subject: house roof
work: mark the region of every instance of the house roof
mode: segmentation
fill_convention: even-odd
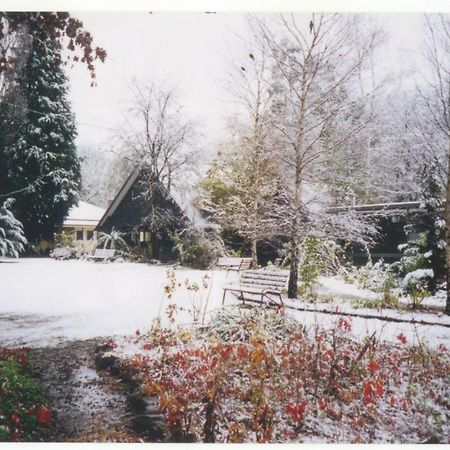
[[[78,205],[73,207],[69,210],[69,214],[65,220],[63,224],[64,227],[79,226],[88,225],[92,226],[96,226],[99,221],[103,215],[106,209],[104,209],[83,201],[79,201]]]
[[[193,225],[199,228],[203,228],[205,221],[202,217],[198,209],[193,205],[192,198],[193,193],[185,188],[181,193],[171,188],[169,194],[172,199],[178,206],[186,217],[190,220]],[[107,219],[112,216],[124,198],[135,183],[141,172],[141,168],[137,166],[125,181],[115,197],[106,210],[98,223],[98,227],[103,226]]]
[[[109,205],[100,219],[97,226],[101,227],[110,216],[112,216],[130,189],[133,185],[140,174],[140,170],[136,168],[128,177],[123,184],[113,200]]]

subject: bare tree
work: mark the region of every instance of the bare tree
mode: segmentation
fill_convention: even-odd
[[[143,84],[135,81],[131,88],[132,97],[129,115],[126,119],[126,128],[123,128],[119,137],[123,148],[125,157],[140,166],[148,170],[151,177],[161,183],[169,190],[182,176],[183,172],[194,167],[197,154],[196,147],[196,140],[198,136],[193,122],[185,117],[174,88],[158,85],[154,83]]]
[[[226,83],[227,91],[231,93],[237,106],[237,112],[229,121],[229,128],[230,139],[224,143],[222,150],[217,157],[207,179],[203,184],[202,208],[215,213],[225,222],[237,229],[241,235],[250,241],[253,266],[257,266],[257,246],[259,242],[270,239],[274,233],[273,216],[279,200],[278,185],[280,174],[274,150],[276,145],[274,141],[273,125],[271,121],[272,83],[271,65],[266,45],[259,45],[247,39],[242,41],[243,59],[231,62],[232,69]],[[227,195],[219,197],[215,196],[215,189],[221,183]]]
[[[430,69],[427,73],[422,70],[424,82],[423,87],[417,87],[427,113],[423,124],[419,128],[419,141],[423,150],[439,169],[440,175],[443,185],[445,194],[444,211],[446,250],[446,264],[447,298],[445,312],[450,315],[450,18],[447,14],[425,16],[425,55]]]
[[[165,209],[157,208],[155,200],[156,196],[165,198],[174,190],[184,187],[187,180],[192,179],[198,163],[198,136],[194,123],[185,116],[182,107],[179,102],[174,88],[152,82],[147,84],[134,81],[131,90],[132,97],[128,114],[125,119],[125,126],[118,137],[123,157],[128,161],[131,167],[141,172],[140,182],[142,186],[142,196],[149,207],[149,216],[144,220],[153,229],[158,229],[173,218]]]
[[[301,239],[313,229],[331,231],[340,220],[326,220],[326,205],[318,206],[326,196],[321,182],[325,171],[324,162],[332,151],[345,143],[349,138],[362,130],[372,118],[368,117],[344,132],[336,133],[336,124],[349,113],[353,105],[351,97],[356,95],[355,78],[361,71],[378,42],[378,31],[371,26],[364,33],[360,15],[314,14],[309,16],[281,15],[278,28],[269,27],[262,18],[255,18],[261,38],[269,50],[273,62],[274,94],[272,110],[281,144],[279,155],[284,172],[285,203],[280,212],[279,230],[289,237],[290,276],[288,294],[291,299],[297,296],[299,246]],[[356,231],[361,239],[369,227],[359,226]]]

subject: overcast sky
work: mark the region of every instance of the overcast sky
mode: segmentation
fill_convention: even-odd
[[[105,48],[108,54],[105,64],[97,63],[97,87],[91,87],[87,69],[79,64],[68,72],[70,79],[70,97],[78,124],[79,144],[108,148],[111,136],[121,124],[121,113],[126,107],[125,101],[130,98],[128,87],[133,78],[164,80],[168,78],[171,83],[177,85],[187,114],[198,121],[209,148],[223,136],[225,117],[233,110],[222,81],[227,68],[226,57],[233,53],[239,44],[236,34],[245,36],[246,30],[245,14],[220,12],[216,14],[195,13],[142,13],[105,12],[101,13],[74,13],[94,36],[95,44]],[[420,42],[422,16],[414,14],[385,14],[379,16],[390,36],[390,40],[382,55],[385,64],[399,70],[408,64],[408,54],[417,50]]]

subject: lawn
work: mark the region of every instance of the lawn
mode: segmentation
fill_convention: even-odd
[[[2,291],[0,306],[0,345],[53,346],[63,341],[134,334],[136,330],[146,331],[151,325],[153,320],[159,317],[164,321],[170,320],[175,324],[189,324],[195,319],[198,323],[207,322],[213,313],[221,308],[223,284],[237,281],[237,273],[217,270],[203,271],[176,267],[173,278],[168,276],[171,266],[156,266],[133,263],[98,263],[78,260],[68,261],[57,261],[45,258],[32,258],[9,263],[0,263],[0,284]],[[312,312],[286,310],[302,324],[307,325],[319,324],[326,328],[332,327],[340,317],[334,315],[317,313],[317,310],[342,311],[353,313],[386,316],[408,320],[415,319],[446,324],[450,324],[449,317],[438,313],[400,312],[389,310],[363,309],[352,306],[355,298],[367,298],[376,294],[333,279],[322,279],[322,290],[326,293],[327,303],[311,304],[300,299],[289,304],[306,308]],[[450,348],[449,327],[390,322],[354,317],[349,320],[352,326],[351,332],[355,338],[362,338],[375,332],[378,339],[394,342],[403,334],[411,345],[420,341],[436,348],[441,345]],[[165,287],[174,283],[170,300],[165,293]],[[234,303],[232,295],[227,295],[226,305]],[[344,298],[350,292],[350,298]]]

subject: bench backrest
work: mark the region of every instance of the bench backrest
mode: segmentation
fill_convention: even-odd
[[[94,257],[103,257],[107,258],[112,257],[115,255],[115,250],[113,249],[105,249],[97,248],[94,253]]]
[[[245,269],[249,268],[251,264],[251,258],[229,257],[220,257],[217,262],[217,266],[222,267],[232,267],[236,268]]]
[[[280,293],[286,288],[289,277],[289,271],[285,270],[255,269],[257,270],[245,270],[241,276],[241,285],[262,290],[268,289],[274,292],[278,292]]]

